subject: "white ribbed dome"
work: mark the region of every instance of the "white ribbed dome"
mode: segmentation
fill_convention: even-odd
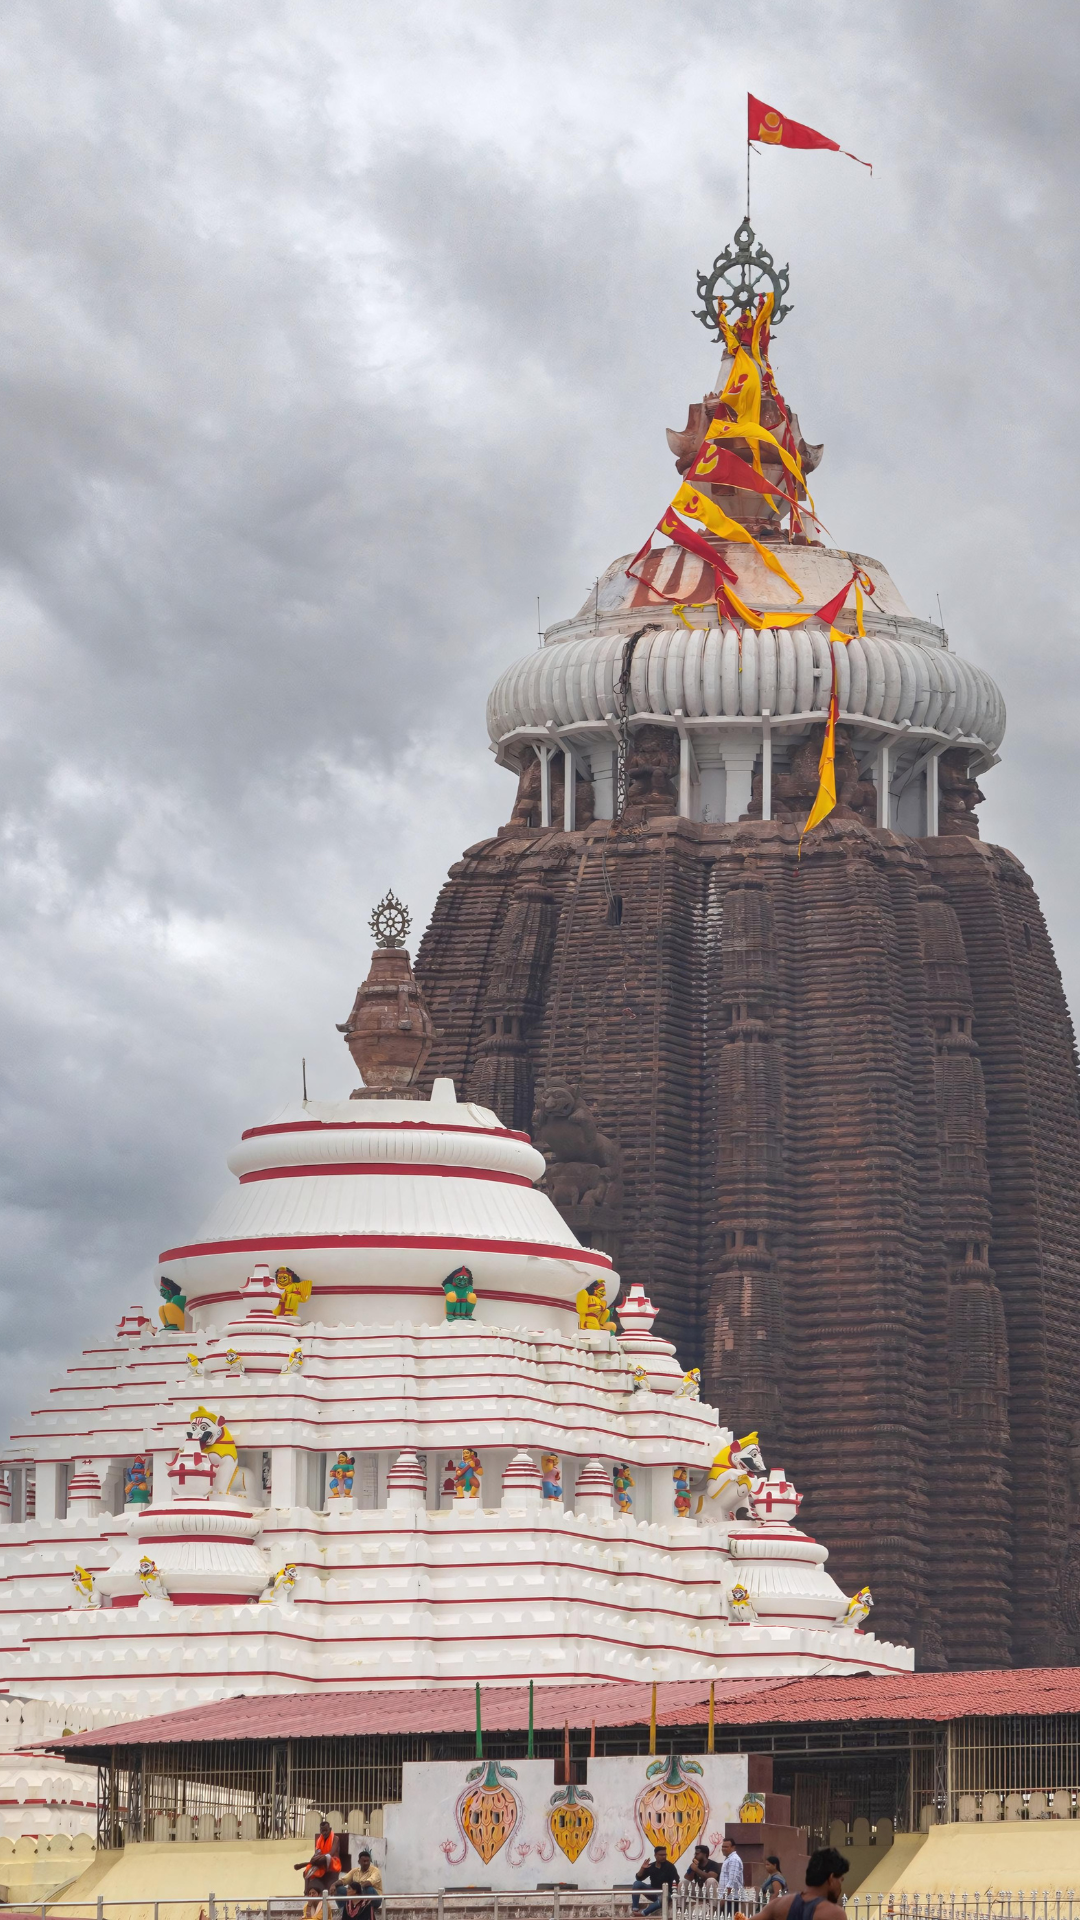
[[[774,717],[825,712],[830,698],[829,636],[823,627],[743,633],[741,647],[734,628],[663,626],[641,635],[634,652],[629,681],[634,714],[726,719],[758,715],[766,708]],[[973,739],[995,754],[1005,732],[1005,703],[991,676],[944,648],[891,637],[869,636],[835,647],[840,715]],[[517,730],[605,722],[618,711],[617,684],[627,639],[657,613],[644,609],[618,628],[546,645],[502,674],[487,705],[489,733],[496,744]]]

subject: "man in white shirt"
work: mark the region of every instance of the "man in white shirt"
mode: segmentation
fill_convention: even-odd
[[[744,1872],[741,1858],[730,1839],[724,1838],[721,1847],[722,1858],[718,1886],[718,1892],[720,1899],[729,1904],[742,1895],[744,1883]]]

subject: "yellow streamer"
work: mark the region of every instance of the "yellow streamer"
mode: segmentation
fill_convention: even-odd
[[[683,482],[671,504],[675,511],[698,520],[718,538],[750,545],[756,550],[766,567],[790,587],[800,602],[805,598],[802,591],[775,556],[764,547],[739,523],[731,519],[712,501],[708,500],[687,482]]]

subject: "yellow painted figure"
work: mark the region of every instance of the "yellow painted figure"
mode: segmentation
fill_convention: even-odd
[[[227,1493],[236,1475],[238,1459],[236,1443],[220,1414],[216,1416],[200,1405],[190,1417],[190,1426],[204,1453],[215,1458],[218,1462],[213,1489],[216,1494]]]
[[[601,1277],[578,1293],[576,1300],[580,1329],[595,1330],[607,1330],[613,1327],[612,1317],[607,1304],[605,1282]]]
[[[280,1295],[279,1303],[274,1310],[275,1316],[287,1315],[294,1316],[300,1303],[306,1302],[311,1297],[312,1283],[307,1280],[303,1280],[289,1267],[283,1266],[276,1269],[275,1284]]]

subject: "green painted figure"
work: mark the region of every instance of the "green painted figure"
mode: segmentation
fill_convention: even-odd
[[[470,1270],[464,1266],[457,1269],[445,1278],[442,1284],[446,1305],[446,1317],[448,1321],[472,1319],[477,1297],[473,1287],[473,1278]]]

